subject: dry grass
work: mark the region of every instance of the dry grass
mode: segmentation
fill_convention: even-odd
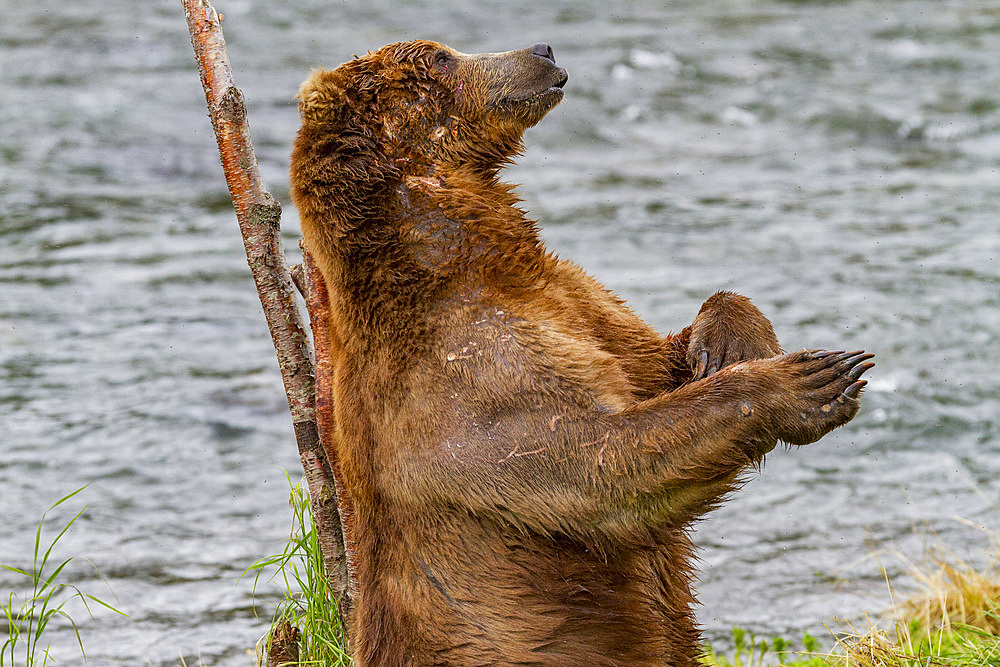
[[[916,591],[902,602],[894,602],[890,611],[879,620],[873,620],[866,615],[860,630],[850,622],[840,621],[837,628],[829,628],[837,644],[831,654],[809,649],[806,653],[788,652],[779,654],[780,662],[774,662],[774,652],[768,658],[752,649],[753,640],[746,647],[736,640],[736,652],[731,659],[711,653],[705,660],[705,664],[721,667],[754,667],[777,664],[793,667],[1000,667],[1000,535],[993,534],[995,560],[984,568],[977,568],[940,547],[930,549],[924,561],[916,564],[895,553],[906,565],[907,576],[916,584]],[[895,597],[885,568],[880,566],[891,596]]]
[[[996,609],[1000,600],[1000,568],[995,560],[987,570],[980,571],[963,561],[955,559],[949,561],[941,551],[931,553],[932,568],[912,570],[911,575],[919,584],[921,592],[902,603],[900,613],[903,618],[918,620],[923,627],[940,627],[950,631],[954,624],[975,627],[995,635],[1000,635],[1000,621],[995,614],[988,613]]]
[[[908,574],[917,584],[917,592],[894,607],[886,618],[892,627],[891,634],[866,617],[867,629],[860,633],[850,624],[842,624],[838,637],[838,661],[831,663],[848,667],[972,667],[1000,666],[1000,563],[996,556],[988,567],[980,570],[940,547],[930,550],[925,563],[919,565],[909,564]],[[997,535],[993,535],[994,553],[1000,555],[997,545]]]

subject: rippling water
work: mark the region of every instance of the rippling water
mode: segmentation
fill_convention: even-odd
[[[302,0],[277,3],[219,0],[238,83],[249,101],[251,127],[266,184],[285,204],[286,245],[295,248],[297,223],[286,186],[287,155],[298,121],[292,97],[307,71],[399,39],[432,38],[468,52],[506,50],[546,40],[570,75],[565,101],[527,136],[528,153],[511,172],[551,247],[589,268],[662,331],[683,327],[708,295],[721,288],[743,291],[770,316],[785,347],[865,348],[879,354],[862,412],[850,426],[803,450],[774,453],[762,474],[697,530],[704,555],[700,618],[713,639],[739,625],[764,633],[822,632],[820,621],[887,604],[867,541],[917,556],[928,533],[973,560],[984,558],[985,537],[954,517],[997,530],[1000,465],[1000,223],[1000,13],[994,1],[801,2],[720,0],[675,2],[505,3],[488,9],[457,1],[336,3]],[[10,0],[0,24],[0,562],[27,565],[37,519],[53,500],[86,483],[88,509],[57,555],[85,555],[101,567],[128,619],[102,613],[81,627],[92,664],[178,664],[180,656],[214,665],[246,665],[275,595],[251,596],[251,584],[237,577],[254,559],[280,550],[289,520],[284,472],[299,467],[280,380],[224,185],[179,2],[113,3]],[[73,561],[68,579],[105,598],[111,595],[84,561]],[[70,631],[51,636],[66,665],[76,659]],[[2,572],[0,593],[17,583]]]

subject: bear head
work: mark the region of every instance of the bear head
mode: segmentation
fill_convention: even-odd
[[[314,135],[337,135],[356,147],[358,153],[375,153],[404,174],[426,174],[454,168],[472,169],[493,174],[521,149],[523,131],[539,122],[562,99],[567,73],[555,64],[551,49],[544,44],[502,53],[465,54],[432,41],[415,41],[392,44],[352,60],[333,70],[316,69],[301,87],[298,96],[303,130]]]

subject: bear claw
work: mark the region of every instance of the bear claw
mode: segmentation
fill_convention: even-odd
[[[860,380],[855,382],[848,387],[844,390],[843,395],[849,398],[853,399],[857,397],[860,393],[863,387],[867,384],[867,380]]]
[[[848,375],[851,379],[856,380],[864,373],[875,365],[874,361],[873,362],[860,363],[851,370]],[[874,355],[864,355],[868,358],[870,358]]]
[[[708,358],[708,353],[706,350],[702,350],[700,353],[698,365],[693,375],[694,379],[700,379],[703,375],[707,366]]]
[[[837,356],[836,361],[841,362],[855,362],[861,359],[855,359],[865,354],[863,350],[855,350],[848,352],[843,352]]]

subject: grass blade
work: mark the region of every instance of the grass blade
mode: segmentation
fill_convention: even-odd
[[[87,509],[86,505],[76,513],[46,545],[43,553],[42,533],[50,511],[85,490],[85,485],[60,498],[43,514],[36,528],[32,550],[32,567],[23,569],[9,564],[0,564],[1,569],[26,577],[31,583],[31,589],[22,599],[12,591],[8,596],[7,605],[0,605],[0,619],[7,620],[7,638],[0,647],[0,666],[11,665],[18,665],[18,658],[24,658],[23,667],[40,667],[55,659],[51,652],[51,642],[46,642],[44,649],[40,648],[44,637],[56,631],[52,621],[58,618],[68,622],[76,638],[81,654],[86,661],[84,646],[77,622],[67,611],[67,604],[77,597],[88,615],[93,619],[93,610],[88,602],[94,602],[118,614],[125,615],[122,611],[92,595],[82,592],[78,587],[58,581],[73,558],[67,558],[50,571],[49,560],[56,546]],[[111,588],[102,572],[91,562],[101,579]],[[66,597],[62,594],[68,589],[74,592]]]

